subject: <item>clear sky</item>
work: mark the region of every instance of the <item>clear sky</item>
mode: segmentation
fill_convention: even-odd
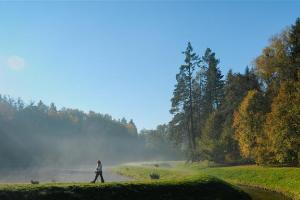
[[[211,47],[221,61],[220,65],[224,75],[230,68],[237,72],[243,72],[245,67],[259,54],[271,36],[283,30],[286,26],[291,25],[300,14],[300,2],[295,1],[289,2],[282,1],[244,2],[233,1],[227,2],[166,1],[130,2],[57,2],[0,2],[0,93],[23,98],[25,102],[42,100],[47,104],[54,102],[59,108],[63,107],[78,108],[85,111],[93,110],[97,112],[110,114],[116,119],[124,117],[134,120],[138,128],[155,128],[158,124],[168,122],[171,117],[169,113],[171,97],[175,82],[175,76],[184,59],[181,53],[185,48],[187,41],[191,42],[198,54],[202,54],[206,48]]]

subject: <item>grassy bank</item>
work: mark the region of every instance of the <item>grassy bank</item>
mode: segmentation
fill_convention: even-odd
[[[280,192],[294,199],[300,200],[300,168],[273,168],[269,167],[249,166],[237,166],[233,167],[225,167],[207,168],[203,169],[203,167],[199,167],[198,171],[207,174],[212,175],[234,184],[240,184],[253,186],[267,189]],[[195,170],[195,166],[191,167]]]
[[[95,199],[109,200],[113,199],[120,200],[154,200],[193,200],[200,199],[207,200],[222,199],[243,200],[250,199],[244,193],[221,181],[215,178],[206,176],[192,178],[173,181],[146,181],[122,183],[92,184],[86,184],[82,183],[74,184],[42,184],[37,186],[33,185],[0,185],[0,200],[40,200],[44,199],[49,200],[97,200]]]
[[[107,183],[103,184],[99,183],[94,184],[86,183],[57,183],[33,185],[27,184],[0,184],[0,199],[3,200],[84,200],[94,200],[98,199],[105,200],[109,200],[113,199],[120,200],[178,200],[216,200],[214,199],[225,200],[229,199],[234,200],[250,200],[249,196],[240,190],[225,182],[212,176],[201,174],[196,174],[193,170],[177,169],[163,169],[152,167],[121,167],[116,169],[119,173],[138,179],[135,181],[116,183]],[[150,173],[154,172],[160,175],[160,180],[152,180],[148,178]]]
[[[172,168],[165,168],[145,166],[124,166],[113,169],[114,171],[122,175],[127,176],[139,181],[139,183],[147,184],[148,186],[155,185],[163,186],[167,185],[171,185],[174,187],[167,190],[161,190],[162,193],[173,193],[174,196],[170,199],[224,199],[249,199],[249,196],[236,187],[221,180],[212,176],[199,173],[189,169],[180,167]],[[152,180],[149,175],[153,173],[158,174],[160,176],[159,180]],[[180,192],[177,194],[178,191],[182,191]]]
[[[162,168],[160,169],[156,167],[124,167],[117,169],[119,173],[136,179],[143,180],[149,180],[149,173],[153,172],[157,172],[161,175],[161,179],[173,179],[185,177],[202,176],[213,176],[221,179],[233,184],[245,185],[267,189],[268,190],[280,192],[293,199],[300,200],[300,168],[278,168],[270,167],[248,166],[240,166],[224,167],[220,167],[212,163],[203,162],[201,163],[191,164],[187,164],[181,163],[172,168]]]
[[[216,165],[212,163],[204,162],[205,163],[187,164],[189,165],[182,164],[178,165],[178,168],[189,169],[194,172],[197,173],[205,174],[214,176],[233,184],[247,185],[250,186],[262,188],[269,190],[278,192],[283,194],[293,199],[300,200],[300,168],[284,167],[264,167],[252,165],[248,166],[239,166],[221,167]]]

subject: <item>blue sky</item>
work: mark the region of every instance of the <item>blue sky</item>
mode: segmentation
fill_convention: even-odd
[[[191,41],[197,53],[202,54],[206,48],[211,47],[221,61],[220,66],[224,74],[231,68],[236,72],[242,72],[268,43],[269,38],[294,22],[296,18],[300,16],[300,2],[259,1],[240,2],[236,1],[226,2],[177,1],[119,2],[0,2],[0,93],[23,98],[25,102],[42,100],[47,104],[53,102],[59,107],[78,108],[85,111],[93,110],[97,112],[107,113],[118,119],[124,117],[134,120],[138,128],[154,128],[158,124],[167,122],[172,118],[169,113],[171,97],[175,82],[175,76],[183,59],[181,52],[185,49],[187,41]]]

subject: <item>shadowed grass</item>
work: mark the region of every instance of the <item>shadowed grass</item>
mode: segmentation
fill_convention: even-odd
[[[226,167],[204,168],[199,168],[198,170],[205,174],[212,175],[227,181],[231,183],[237,184],[241,184],[259,187],[264,188],[271,190],[280,192],[292,198],[299,200],[300,198],[300,168],[278,168],[270,167],[248,166],[236,166],[232,167]],[[192,168],[195,170],[195,167]]]
[[[278,192],[283,194],[293,199],[300,200],[300,168],[284,167],[263,167],[254,165],[242,166],[223,166],[216,164],[212,162],[205,161],[200,163],[187,164],[181,163],[177,165],[177,168],[180,169],[190,170],[197,174],[204,174],[211,175],[231,183],[234,184],[244,185],[256,187]]]
[[[0,185],[0,200],[44,200],[94,200],[98,199],[105,200],[109,200],[113,199],[120,200],[178,200],[225,200],[229,199],[234,200],[250,200],[249,196],[239,189],[223,181],[212,176],[196,173],[192,170],[170,169],[147,167],[131,167],[126,166],[114,169],[120,173],[134,178],[139,180],[135,181],[118,183],[93,184],[87,183],[54,183],[34,185],[26,184],[4,184]],[[152,171],[160,175],[160,179],[152,181],[149,175]]]
[[[92,184],[79,183],[77,184],[42,184],[37,186],[35,185],[1,185],[0,194],[0,200],[11,200],[15,199],[22,200],[39,200],[43,199],[52,200],[94,200],[98,199],[109,200],[113,199],[128,200],[154,200],[152,199],[161,200],[197,200],[195,199],[212,200],[217,199],[248,200],[249,198],[246,194],[226,183],[215,178],[207,176],[196,177],[179,180],[151,181],[142,181],[122,183]]]
[[[136,167],[130,166],[131,167],[125,166],[117,169],[118,173],[140,180],[149,180],[149,173],[158,171],[160,175],[161,179],[171,179],[173,180],[198,176],[213,176],[221,179],[233,184],[245,185],[262,188],[269,190],[278,192],[284,194],[289,197],[298,200],[300,200],[300,168],[279,168],[271,167],[249,166],[239,166],[223,167],[212,162],[204,161],[206,162],[192,163],[194,164],[177,163],[176,167],[170,168]]]
[[[249,199],[249,196],[245,194],[239,189],[219,179],[212,176],[197,172],[196,170],[192,170],[186,167],[182,167],[182,164],[181,167],[167,168],[162,167],[142,166],[124,166],[112,169],[116,172],[122,175],[130,177],[143,183],[156,184],[160,185],[169,184],[176,185],[180,187],[184,187],[186,185],[199,187],[198,188],[200,191],[196,193],[191,191],[187,188],[185,189],[185,193],[192,198],[199,199],[236,199],[235,193],[239,196],[238,199]],[[159,180],[151,180],[150,174],[152,173],[159,174],[160,178]],[[187,197],[181,197],[184,199]]]

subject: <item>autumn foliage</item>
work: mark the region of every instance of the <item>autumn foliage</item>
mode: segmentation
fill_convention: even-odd
[[[269,45],[263,49],[261,54],[254,61],[254,65],[251,69],[246,68],[245,73],[234,73],[230,70],[224,80],[219,67],[220,61],[211,50],[207,49],[202,57],[195,56],[198,60],[199,68],[195,71],[195,75],[190,77],[192,93],[185,92],[187,88],[179,80],[174,91],[172,112],[182,108],[178,113],[170,112],[175,115],[170,123],[170,135],[173,140],[189,153],[190,148],[185,148],[189,135],[185,130],[189,130],[197,141],[193,154],[197,160],[209,160],[223,164],[254,163],[261,165],[284,166],[299,166],[300,162],[300,17],[295,24],[286,29],[281,33],[271,38]],[[179,89],[179,85],[184,86]],[[192,122],[193,127],[189,126]],[[189,101],[185,100],[190,97]]]

